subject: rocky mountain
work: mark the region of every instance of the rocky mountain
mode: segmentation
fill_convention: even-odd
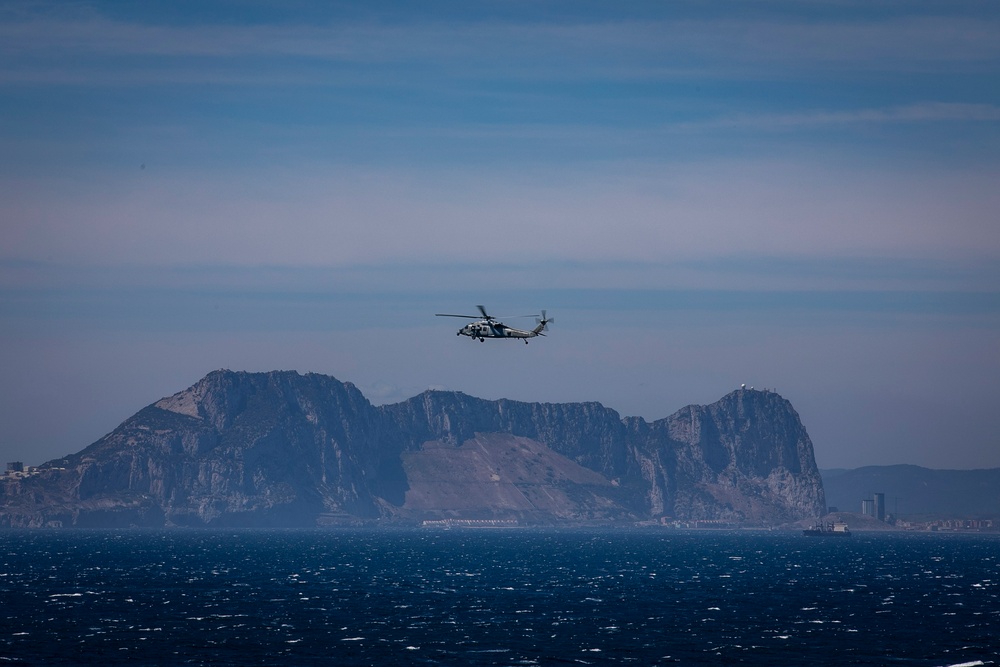
[[[691,406],[655,423],[621,415],[597,403],[551,404],[485,400],[454,392],[429,391],[396,405],[374,407],[356,387],[327,376],[289,372],[249,373],[216,370],[188,389],[150,405],[80,453],[46,463],[31,474],[0,477],[0,526],[308,526],[357,522],[408,523],[444,518],[516,520],[523,524],[598,523],[701,519],[758,525],[774,525],[821,514],[826,504],[809,437],[789,402],[771,391],[738,390],[707,406]]]

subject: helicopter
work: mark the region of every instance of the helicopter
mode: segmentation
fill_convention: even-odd
[[[477,320],[462,327],[456,334],[460,336],[464,335],[482,342],[487,338],[510,338],[523,339],[526,345],[529,339],[538,336],[543,336],[548,324],[555,320],[547,318],[545,309],[541,311],[541,318],[536,320],[537,324],[535,328],[528,330],[517,329],[506,325],[487,313],[484,306],[478,305],[481,316],[436,313],[437,316],[465,318]],[[525,315],[517,317],[533,317],[533,315]]]

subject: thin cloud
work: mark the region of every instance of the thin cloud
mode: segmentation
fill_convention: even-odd
[[[996,17],[914,16],[904,12],[877,20],[858,17],[836,21],[812,22],[775,15],[738,20],[706,18],[671,20],[668,13],[650,20],[597,21],[584,15],[551,21],[538,18],[516,21],[472,20],[344,20],[315,25],[212,24],[176,25],[120,21],[93,13],[70,16],[14,16],[0,21],[0,54],[5,59],[6,81],[55,80],[49,69],[85,70],[96,74],[105,69],[136,69],[135,58],[147,59],[142,68],[154,80],[172,77],[157,71],[172,62],[199,82],[201,77],[183,61],[192,59],[216,61],[230,68],[259,66],[259,58],[287,59],[285,70],[294,70],[305,59],[331,63],[374,66],[407,63],[411,66],[446,65],[447,71],[522,77],[660,79],[681,76],[732,76],[752,72],[753,78],[780,78],[815,67],[894,71],[945,70],[957,65],[996,68],[1000,53],[1000,21]]]
[[[491,261],[628,261],[649,262],[732,256],[876,256],[910,258],[996,258],[1000,253],[994,225],[1000,205],[996,172],[863,172],[812,166],[801,160],[775,164],[757,160],[690,163],[672,168],[637,164],[630,173],[560,169],[512,175],[500,169],[426,169],[421,174],[390,169],[306,168],[282,172],[264,168],[231,177],[202,172],[146,179],[136,176],[126,184],[110,182],[51,184],[44,202],[16,185],[0,188],[11,216],[3,255],[12,259],[114,264],[122,258],[141,258],[146,264],[207,263],[338,266],[395,262],[453,262],[487,255]]]
[[[989,104],[927,102],[901,106],[830,111],[825,110],[778,114],[740,115],[673,124],[667,129],[682,130],[728,128],[769,129],[781,129],[856,124],[885,124],[931,122],[994,122],[1000,120],[1000,107]]]

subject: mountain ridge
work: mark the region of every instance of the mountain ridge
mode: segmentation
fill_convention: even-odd
[[[789,401],[772,392],[737,389],[709,406],[690,405],[659,421],[624,416],[598,403],[539,403],[482,399],[458,392],[427,391],[399,403],[375,407],[353,384],[325,375],[280,370],[266,373],[214,370],[192,386],[143,408],[107,435],[77,453],[43,464],[33,476],[0,481],[0,526],[90,525],[185,526],[303,526],[343,522],[410,523],[442,518],[501,518],[529,524],[711,520],[753,525],[774,525],[821,514],[826,505],[811,441]]]
[[[883,493],[887,512],[909,520],[980,519],[1000,519],[1000,468],[987,468],[967,470],[932,469],[910,464],[898,464],[885,466],[867,466],[851,469],[820,470],[828,504],[841,510],[859,512],[862,499],[870,499],[874,493]]]

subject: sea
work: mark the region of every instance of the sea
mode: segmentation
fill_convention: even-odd
[[[17,530],[0,532],[0,665],[881,665],[974,666],[1000,663],[1000,536],[994,534],[860,533],[848,538],[812,538],[793,532],[637,530],[445,529],[241,530]]]

